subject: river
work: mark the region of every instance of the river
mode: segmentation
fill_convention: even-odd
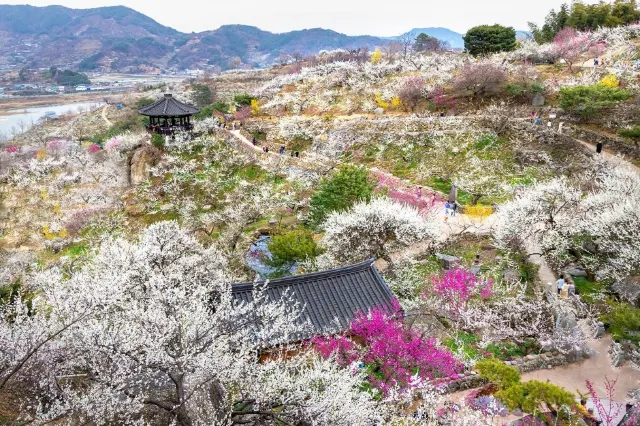
[[[29,107],[22,109],[11,110],[9,115],[0,115],[0,141],[4,139],[11,139],[15,132],[21,132],[21,124],[25,131],[31,128],[33,124],[37,122],[45,113],[51,111],[59,115],[65,114],[71,111],[73,114],[77,114],[80,110],[86,110],[100,105],[100,102],[94,101],[89,102],[84,102],[33,107]]]

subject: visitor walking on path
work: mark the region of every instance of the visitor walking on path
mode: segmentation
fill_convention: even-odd
[[[452,210],[451,216],[454,217],[456,216],[456,212],[457,212],[458,205],[456,201],[455,200],[451,206],[451,210]]]
[[[420,185],[417,190],[417,198],[421,198],[422,196],[422,188]]]
[[[563,288],[565,284],[564,275],[561,275],[559,279],[558,279],[556,283],[557,289],[557,294],[560,295]]]
[[[445,217],[444,216],[444,221],[447,222],[449,217],[449,213],[451,206],[449,202],[447,201],[445,204],[445,209],[444,213]]]
[[[595,57],[594,60],[594,67],[598,67],[599,63],[598,57]]]
[[[284,145],[282,145],[279,150],[279,154],[282,154],[280,155],[284,154],[285,150],[285,149]]]

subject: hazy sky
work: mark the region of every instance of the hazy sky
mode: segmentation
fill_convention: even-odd
[[[162,24],[186,32],[212,30],[224,24],[240,24],[253,25],[272,32],[283,32],[300,29],[321,27],[335,30],[350,35],[366,35],[388,36],[397,35],[417,27],[446,27],[462,33],[474,25],[498,23],[511,26],[519,30],[528,30],[527,21],[541,22],[551,8],[557,8],[564,0],[539,0],[535,1],[515,0],[403,0],[369,1],[361,0],[244,0],[240,1],[192,0],[63,0],[54,1],[31,0],[28,4],[39,6],[58,4],[75,8],[85,8],[115,5],[125,5],[145,14]],[[25,4],[25,0],[19,1],[8,0],[8,4]]]

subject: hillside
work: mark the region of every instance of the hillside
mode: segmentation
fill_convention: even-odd
[[[515,50],[474,58],[464,52],[385,51],[367,61],[336,52],[269,69],[235,70],[113,96],[111,104],[40,122],[0,146],[0,424],[136,424],[189,426],[217,424],[262,426],[449,425],[495,426],[494,420],[520,426],[554,406],[537,426],[595,424],[575,401],[585,398],[585,381],[592,399],[603,394],[621,409],[640,413],[638,382],[640,378],[640,167],[640,69],[634,66],[640,50],[640,25],[576,33],[571,56],[561,41],[540,45],[525,39]],[[189,128],[167,121],[160,130],[173,135],[150,134],[139,109],[165,94],[202,106]],[[239,51],[258,55],[271,35],[254,28],[233,26],[200,35],[188,46],[217,49],[233,40]],[[592,47],[599,47],[600,64],[593,66]],[[634,419],[608,425],[639,426]]]
[[[0,5],[0,68],[43,67],[55,66],[68,69],[137,72],[152,72],[161,70],[200,68],[207,65],[219,67],[223,70],[241,65],[256,66],[269,66],[282,54],[315,54],[323,50],[373,48],[389,43],[389,39],[371,36],[348,36],[331,30],[316,28],[276,34],[245,25],[226,25],[211,31],[186,34],[162,25],[150,18],[129,8],[120,6],[89,9],[72,9],[60,6],[37,7],[18,5]],[[462,35],[445,28],[413,29],[409,34],[425,33],[448,42],[455,48],[463,48]]]
[[[141,72],[172,68],[180,69],[201,67],[205,65],[218,66],[223,69],[230,68],[230,61],[240,59],[244,65],[259,66],[270,65],[279,55],[298,53],[306,55],[316,53],[322,50],[353,49],[363,47],[374,48],[388,42],[380,38],[369,36],[354,37],[319,28],[276,34],[253,27],[241,25],[226,25],[215,30],[199,33],[185,34],[160,24],[148,17],[129,8],[120,6],[89,9],[72,9],[60,6],[41,7],[0,5],[0,67],[47,67],[52,65],[89,71],[99,69]]]

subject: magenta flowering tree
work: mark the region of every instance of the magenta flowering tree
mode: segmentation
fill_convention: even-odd
[[[618,379],[612,380],[605,376],[605,384],[606,400],[603,402],[599,397],[591,381],[586,380],[586,386],[592,398],[593,404],[597,410],[601,421],[602,421],[604,426],[609,426],[617,423],[614,421],[619,417],[621,409],[621,405],[615,401],[615,387]]]
[[[370,373],[369,384],[385,397],[393,390],[408,391],[423,382],[443,378],[449,378],[462,371],[463,367],[449,351],[438,346],[434,338],[424,338],[418,330],[404,327],[400,307],[396,299],[392,313],[384,309],[374,309],[368,314],[359,313],[345,336],[314,338],[312,342],[319,353],[326,358],[334,355],[338,363],[344,367],[355,362],[363,363]]]
[[[102,148],[98,145],[94,143],[92,143],[87,147],[87,151],[90,153],[95,153],[100,151],[101,149]]]
[[[461,313],[466,310],[468,304],[472,299],[477,298],[485,300],[492,296],[493,281],[480,278],[475,275],[470,271],[461,267],[443,271],[440,276],[431,277],[432,286],[424,296],[428,297],[435,294],[438,299],[455,318],[459,318]]]
[[[6,152],[10,154],[13,154],[19,152],[19,147],[15,145],[11,145],[6,147]]]
[[[428,95],[428,99],[433,102],[436,108],[441,109],[448,108],[452,108],[455,104],[455,99],[451,97],[447,96],[446,92],[441,88],[434,88]]]

